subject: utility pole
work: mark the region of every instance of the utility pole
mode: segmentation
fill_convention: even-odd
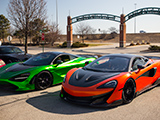
[[[134,33],[136,33],[136,16],[134,19]],[[135,2],[134,6],[135,4],[135,9],[136,11],[136,6],[137,4]]]
[[[58,29],[58,5],[57,0],[56,1],[56,19],[57,31]]]

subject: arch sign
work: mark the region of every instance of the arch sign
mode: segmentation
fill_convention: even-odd
[[[67,23],[68,23],[67,28],[67,47],[71,47],[72,42],[73,42],[72,32],[73,28],[72,30],[72,24],[86,20],[95,19],[111,20],[112,21],[119,22],[120,24],[120,32],[119,47],[126,47],[126,25],[125,23],[129,20],[137,16],[142,15],[151,14],[156,15],[160,15],[160,8],[156,7],[146,7],[148,8],[143,8],[135,10],[136,11],[131,12],[125,16],[126,15],[122,14],[119,16],[110,14],[98,13],[86,14],[71,18],[71,16],[68,16]]]

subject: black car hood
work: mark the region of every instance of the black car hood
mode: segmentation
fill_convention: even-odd
[[[69,84],[74,86],[83,87],[89,87],[94,85],[102,81],[110,78],[120,74],[120,72],[96,72],[88,70],[80,69],[78,70],[75,72],[74,72],[69,81]]]
[[[20,61],[24,61],[30,58],[31,57],[33,56],[30,54],[18,53],[14,53],[12,54],[0,54],[0,57],[3,58],[11,58],[9,57],[14,58],[15,58],[19,60]]]
[[[6,56],[8,56],[16,58],[22,61],[26,60],[31,57],[33,56],[29,54],[19,53],[17,54],[6,54]]]
[[[18,63],[12,66],[5,70],[7,71],[4,72],[13,72],[20,71],[34,67],[35,66],[31,66],[23,65],[22,63]]]

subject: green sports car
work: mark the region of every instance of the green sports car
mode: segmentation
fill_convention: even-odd
[[[12,86],[16,87],[16,91],[21,91],[39,89],[45,89],[54,84],[57,84],[62,82],[66,74],[70,69],[74,68],[83,67],[87,64],[95,60],[97,58],[92,57],[86,58],[87,57],[82,57],[66,53],[60,52],[45,52],[36,55],[24,62],[15,63],[11,63],[1,68],[0,69],[0,85],[9,84]]]

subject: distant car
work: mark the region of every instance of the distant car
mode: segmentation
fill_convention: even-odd
[[[115,106],[124,103],[130,103],[134,98],[136,96],[140,94],[146,90],[156,86],[160,84],[160,60],[155,60],[149,59],[145,57],[137,55],[125,54],[111,54],[109,55],[103,56],[94,61],[86,66],[82,68],[75,68],[69,71],[66,75],[64,80],[62,84],[62,88],[61,90],[60,97],[65,100],[73,103],[87,105],[91,106],[108,107]]]
[[[0,59],[2,59],[6,64],[14,62],[24,61],[30,58],[31,57],[33,56],[30,54],[26,54],[25,56],[25,54],[20,48],[13,46],[0,46]]]
[[[0,68],[6,65],[5,63],[1,58],[0,61]]]
[[[87,64],[95,60],[97,58],[90,57],[92,58],[79,57],[75,55],[70,54],[61,52],[45,52],[36,55],[27,60],[28,61],[17,63],[11,63],[1,68],[0,69],[0,84],[4,84],[3,83],[8,84],[11,86],[12,84],[13,87],[16,86],[16,90],[19,91],[31,90],[38,89],[45,89],[54,84],[57,84],[62,82],[66,74],[70,69],[75,68],[83,67]]]

